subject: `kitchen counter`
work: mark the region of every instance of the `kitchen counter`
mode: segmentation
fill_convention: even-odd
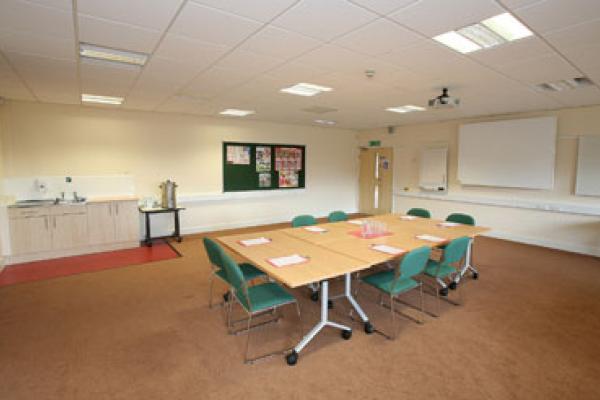
[[[135,196],[107,196],[105,197],[95,197],[89,198],[83,201],[69,201],[71,200],[57,202],[53,199],[35,200],[30,201],[22,203],[18,203],[18,202],[7,205],[8,208],[22,208],[43,207],[66,206],[70,206],[85,205],[91,203],[100,203],[118,201],[136,201],[140,199]]]

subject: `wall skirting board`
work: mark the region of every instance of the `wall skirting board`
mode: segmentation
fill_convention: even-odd
[[[507,232],[493,231],[481,235],[483,236],[515,242],[531,245],[544,247],[559,250],[575,253],[584,254],[592,256],[600,257],[600,247],[585,246],[573,244],[566,244],[558,241],[546,240],[542,238],[534,238],[516,235]]]

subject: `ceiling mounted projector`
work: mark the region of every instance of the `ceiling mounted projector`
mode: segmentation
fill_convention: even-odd
[[[460,105],[460,99],[453,97],[449,96],[447,87],[442,89],[442,94],[433,99],[428,100],[428,107],[435,109],[446,109],[455,108]]]

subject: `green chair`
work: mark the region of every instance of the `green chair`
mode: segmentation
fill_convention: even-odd
[[[203,240],[204,247],[208,255],[212,270],[210,275],[209,298],[208,306],[212,309],[214,279],[215,277],[220,279],[230,287],[230,283],[226,272],[223,268],[220,253],[222,247],[210,238],[205,237]],[[248,282],[260,277],[266,278],[266,274],[265,274],[253,265],[248,263],[242,263],[240,266],[244,279]],[[223,295],[225,303],[229,300],[229,291]]]
[[[454,266],[461,261],[465,257],[470,241],[470,237],[461,237],[451,241],[444,249],[441,261],[429,260],[425,268],[424,274],[436,280],[441,288],[439,290],[435,287],[436,296],[438,300],[438,310],[439,308],[439,295],[446,296],[448,295],[448,286],[445,281],[447,279],[453,280],[460,271]]]
[[[346,221],[349,219],[348,218],[347,214],[343,211],[332,211],[328,216],[328,222],[337,222]]]
[[[417,275],[422,274],[427,264],[431,251],[429,247],[423,246],[408,253],[404,256],[398,266],[393,270],[386,270],[372,274],[361,279],[362,282],[375,288],[381,292],[380,304],[382,304],[383,294],[389,295],[389,297],[393,334],[389,335],[383,334],[389,339],[395,339],[397,335],[395,327],[395,316],[396,312],[394,308],[395,297],[417,288],[420,290],[420,307],[422,315],[425,311],[424,304],[422,282],[414,279]],[[422,319],[417,322],[423,323]]]
[[[292,221],[292,227],[299,227],[315,225],[317,224],[317,221],[313,216],[309,215],[301,215],[294,217]]]
[[[231,317],[234,300],[238,302],[242,308],[248,315],[246,328],[247,336],[245,355],[245,363],[250,363],[278,353],[267,354],[251,359],[248,356],[251,330],[266,323],[278,321],[277,319],[257,324],[252,327],[252,318],[271,312],[275,312],[280,307],[290,304],[295,304],[300,322],[300,333],[302,337],[302,323],[299,305],[295,298],[277,283],[271,282],[267,282],[252,286],[248,286],[248,282],[245,278],[242,270],[238,264],[221,249],[218,250],[231,287],[232,300],[229,301],[228,320],[228,327],[229,333],[241,333],[233,331]]]
[[[445,221],[459,223],[461,224],[473,226],[475,225],[475,218],[467,214],[459,213],[453,213],[449,215],[448,215]]]
[[[409,215],[424,218],[431,218],[431,214],[428,210],[421,208],[412,208],[407,211],[407,215]]]

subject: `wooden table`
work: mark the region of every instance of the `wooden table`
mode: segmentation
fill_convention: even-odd
[[[375,244],[384,244],[400,248],[407,252],[423,246],[435,247],[446,244],[453,239],[464,236],[472,237],[489,229],[464,225],[445,227],[440,225],[443,221],[419,218],[404,221],[400,215],[389,214],[369,218],[385,223],[390,235],[367,239],[351,234],[360,230],[360,226],[349,221],[321,224],[317,226],[326,230],[323,232],[312,232],[305,227],[274,230],[219,237],[219,241],[254,264],[272,278],[292,288],[317,282],[321,283],[321,320],[302,340],[295,348],[291,356],[297,358],[299,352],[326,326],[331,326],[342,330],[344,338],[348,338],[351,328],[329,320],[328,311],[328,281],[332,278],[344,275],[345,279],[344,295],[362,319],[366,333],[373,333],[373,327],[365,313],[353,297],[351,291],[351,273],[366,269],[374,265],[400,258],[403,254],[396,256],[383,253],[370,248]],[[299,254],[310,260],[306,263],[278,268],[270,264],[267,259],[288,255]],[[265,237],[270,239],[270,243],[252,246],[243,246],[241,240],[258,238]],[[442,242],[433,242],[420,239],[415,236],[425,234],[447,239]]]

